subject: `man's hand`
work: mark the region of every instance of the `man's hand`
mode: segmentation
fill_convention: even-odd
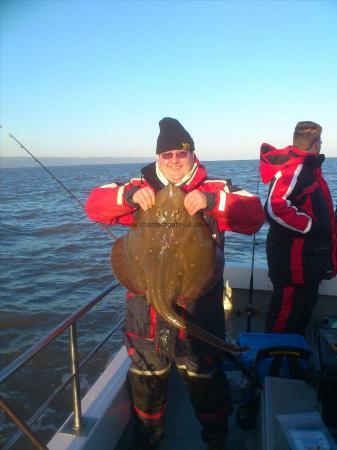
[[[136,191],[132,198],[132,201],[137,204],[145,211],[146,211],[155,205],[155,195],[151,188],[147,186]]]
[[[187,211],[191,216],[193,215],[199,211],[205,209],[207,206],[207,200],[206,196],[203,192],[196,190],[194,190],[186,194],[184,201],[184,205]]]

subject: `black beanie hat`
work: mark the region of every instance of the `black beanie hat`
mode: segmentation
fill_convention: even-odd
[[[194,144],[193,140],[188,132],[184,128],[178,120],[171,118],[167,117],[162,119],[159,123],[160,131],[157,141],[156,154],[159,154],[167,151],[181,149],[179,150],[183,150],[194,151]]]

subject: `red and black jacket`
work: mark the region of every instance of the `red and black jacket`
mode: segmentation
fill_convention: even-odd
[[[332,201],[329,189],[322,175],[321,166],[324,160],[324,155],[314,155],[291,146],[279,150],[268,144],[262,144],[260,158],[260,171],[262,180],[265,184],[271,182],[265,208],[266,215],[270,225],[267,240],[267,255],[269,270],[269,275],[273,283],[286,284],[300,284],[320,281],[331,278],[336,275],[336,227]]]
[[[264,213],[259,198],[233,185],[230,180],[208,178],[206,170],[200,163],[195,157],[195,163],[189,178],[180,188],[186,193],[196,189],[205,193],[207,198],[207,207],[203,214],[212,231],[218,235],[224,231],[231,231],[246,234],[252,234],[258,231],[264,222]],[[93,189],[87,200],[86,211],[90,219],[110,225],[118,224],[130,226],[133,222],[134,214],[139,206],[132,203],[133,195],[137,189],[148,186],[157,191],[163,188],[165,180],[161,179],[156,163],[151,163],[143,168],[141,177],[132,179],[124,184],[111,183]]]

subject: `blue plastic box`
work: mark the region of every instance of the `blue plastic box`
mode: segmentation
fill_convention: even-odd
[[[239,344],[242,346],[247,346],[251,349],[240,356],[243,363],[247,368],[251,368],[253,366],[258,351],[265,348],[284,346],[287,347],[294,347],[311,351],[311,346],[302,335],[277,333],[241,333],[239,336]],[[260,382],[263,382],[264,377],[268,374],[272,359],[271,357],[260,360],[256,368],[256,374]],[[285,358],[279,376],[289,377],[290,376],[286,360]],[[299,367],[304,370],[309,369],[308,361],[299,358]]]

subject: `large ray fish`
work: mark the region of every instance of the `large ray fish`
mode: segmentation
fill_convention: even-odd
[[[223,275],[223,254],[216,245],[200,211],[191,217],[184,206],[184,192],[172,183],[156,193],[155,206],[145,212],[141,208],[135,213],[134,222],[128,233],[117,240],[113,247],[111,256],[112,268],[117,279],[128,289],[134,293],[144,295],[163,319],[178,328],[186,329],[187,333],[200,339],[222,350],[235,351],[242,351],[247,350],[226,342],[195,325],[185,321],[178,313],[174,305],[192,301],[200,297],[211,289]]]

